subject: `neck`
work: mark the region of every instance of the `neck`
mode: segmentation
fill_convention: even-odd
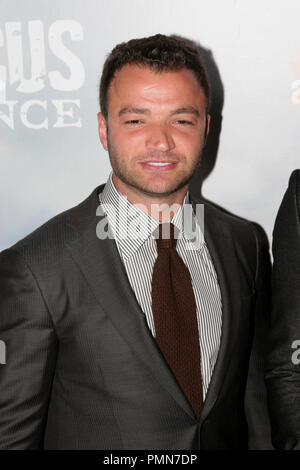
[[[173,193],[161,196],[162,195],[147,194],[133,187],[126,185],[117,178],[116,178],[114,172],[112,178],[116,188],[122,195],[128,199],[128,201],[161,223],[170,222],[173,217],[183,203],[186,194],[188,189],[188,184]]]

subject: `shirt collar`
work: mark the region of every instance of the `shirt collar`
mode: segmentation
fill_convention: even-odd
[[[106,215],[115,237],[122,255],[127,259],[137,251],[142,246],[144,242],[150,238],[155,238],[153,232],[157,229],[159,222],[136,205],[132,204],[128,199],[119,192],[115,186],[112,177],[113,172],[112,170],[102,192],[99,196],[99,200]],[[204,242],[204,236],[192,209],[189,191],[187,191],[183,203],[174,215],[171,221],[179,231],[178,238],[184,238],[189,245],[189,249],[201,249]],[[186,210],[190,212],[195,236],[191,239],[190,233],[185,222],[186,220]]]

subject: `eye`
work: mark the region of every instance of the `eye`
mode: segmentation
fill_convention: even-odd
[[[193,127],[194,123],[191,121],[185,120],[178,120],[175,122],[181,125],[192,125]]]
[[[141,124],[142,122],[141,120],[137,119],[133,119],[131,120],[125,121],[125,124],[130,125],[134,125]]]

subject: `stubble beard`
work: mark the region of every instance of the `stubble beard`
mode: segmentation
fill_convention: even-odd
[[[132,176],[129,172],[124,164],[122,159],[116,150],[109,136],[109,131],[107,134],[107,144],[109,157],[112,168],[114,173],[122,182],[124,184],[131,187],[148,196],[156,198],[159,197],[166,197],[178,191],[189,183],[195,173],[201,165],[201,159],[203,151],[203,146],[201,147],[198,158],[194,166],[191,170],[182,180],[175,182],[173,187],[172,187],[166,191],[162,192],[150,190],[147,185],[143,185],[143,182],[137,177]]]

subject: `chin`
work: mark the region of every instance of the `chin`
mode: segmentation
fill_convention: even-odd
[[[168,196],[173,193],[175,192],[183,186],[181,185],[175,185],[177,186],[171,185],[150,185],[148,186],[140,187],[140,190],[150,195],[157,196]]]

